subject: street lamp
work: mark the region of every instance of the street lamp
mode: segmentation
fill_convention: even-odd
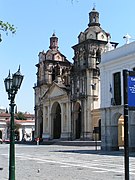
[[[8,99],[10,100],[10,104],[9,104],[11,109],[10,110],[11,117],[10,122],[10,147],[9,164],[9,180],[15,180],[15,140],[14,123],[14,110],[15,102],[14,104],[15,95],[17,94],[18,88],[19,90],[24,76],[22,74],[21,76],[20,69],[20,65],[19,68],[17,72],[12,75],[12,79],[10,75],[10,70],[9,73],[8,77],[4,80],[6,92],[8,93]]]

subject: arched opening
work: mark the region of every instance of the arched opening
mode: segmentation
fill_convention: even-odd
[[[0,139],[2,139],[2,131],[0,129]]]
[[[52,81],[56,80],[55,79],[55,69],[53,67],[52,72]]]
[[[74,118],[75,122],[75,139],[80,139],[81,137],[82,122],[81,117],[81,107],[79,103],[76,103],[75,108],[75,120]]]
[[[53,139],[59,139],[61,135],[61,108],[59,103],[57,102],[55,102],[52,107],[52,111],[53,117],[52,118],[53,124],[52,122],[53,126]]]
[[[119,119],[118,120],[118,145],[119,147],[123,147],[124,145],[124,119],[122,115],[121,115]]]
[[[96,52],[96,64],[99,64],[101,61],[101,52],[99,48]]]
[[[42,138],[43,130],[43,118],[42,121],[40,123],[40,138]]]
[[[99,140],[101,140],[101,120],[100,118],[98,123],[99,131]]]
[[[43,113],[40,109],[39,113],[39,117],[38,115],[39,121],[39,137],[42,138],[43,130]]]
[[[125,124],[120,123],[123,121],[121,121],[123,118],[122,114],[118,113],[115,113],[113,116],[112,120],[111,131],[112,146],[112,150],[119,150],[119,148],[122,144],[122,142],[124,139],[124,131],[122,130],[125,130],[121,127]]]

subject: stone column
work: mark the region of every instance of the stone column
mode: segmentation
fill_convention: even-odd
[[[62,117],[61,115],[62,121],[62,129],[61,138],[63,139],[67,139],[68,141],[69,138],[69,134],[70,136],[69,131],[70,131],[69,128],[69,119],[70,121],[69,116],[69,111],[68,102],[66,102],[62,104]]]
[[[35,122],[36,126],[35,129],[36,129],[35,133],[36,131],[35,135],[35,138],[39,136],[40,135],[39,128],[40,130],[39,126],[39,122],[40,124],[39,119],[39,109],[37,109],[36,112],[36,120],[35,118],[36,124]]]
[[[68,139],[71,139],[71,105],[69,100],[67,103],[67,127],[68,135]]]
[[[104,150],[108,150],[108,139],[107,135],[109,135],[107,132],[107,120],[106,115],[107,117],[106,112],[106,108],[102,108],[104,109],[101,109],[101,149]]]
[[[91,110],[90,106],[92,105],[90,105],[91,101],[91,97],[88,96],[86,101],[85,99],[83,102],[83,110],[84,108],[83,113],[83,118],[82,116],[83,120],[82,118],[84,131],[83,133],[84,139],[88,140],[86,139],[92,140],[92,134],[93,130],[92,125]]]
[[[49,129],[48,115],[49,107],[48,106],[44,106],[43,113],[43,135],[42,136],[43,140],[48,140],[50,138]]]
[[[118,150],[118,123],[114,122],[111,116],[112,114],[111,108],[104,108],[102,109],[101,128],[101,146],[102,150],[112,151],[113,150]]]

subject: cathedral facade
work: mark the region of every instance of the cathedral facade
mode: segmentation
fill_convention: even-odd
[[[99,13],[93,8],[89,15],[89,22],[88,26],[85,31],[80,33],[78,37],[78,43],[72,47],[74,51],[73,63],[67,59],[59,50],[58,43],[58,39],[54,32],[50,39],[50,43],[49,50],[45,52],[43,51],[39,53],[39,61],[37,65],[37,82],[34,87],[35,95],[35,137],[39,137],[43,139],[43,140],[58,139],[75,140],[73,139],[93,140],[93,133],[97,132],[100,140],[101,125],[100,112],[99,110],[100,106],[100,71],[98,66],[101,60],[101,54],[106,51],[113,49],[117,46],[117,43],[110,42],[110,34],[105,32],[101,27],[99,21]]]

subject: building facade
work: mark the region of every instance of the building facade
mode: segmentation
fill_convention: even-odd
[[[135,42],[131,42],[133,43],[126,44],[118,48],[106,53],[102,54],[102,60],[100,65],[101,81],[101,105],[102,135],[102,149],[105,150],[118,150],[121,145],[123,145],[124,141],[124,120],[123,122],[124,114],[124,106],[123,82],[124,84],[123,75],[123,70],[126,69],[131,71],[135,71]],[[135,149],[135,130],[134,132],[135,126],[135,112],[133,111],[129,111],[129,118],[128,122],[129,126],[129,146],[131,150]]]
[[[100,137],[100,124],[101,124],[99,108],[100,104],[100,96],[99,92],[100,86],[100,71],[98,66],[101,60],[101,54],[106,51],[113,49],[117,46],[117,43],[110,42],[110,34],[105,32],[100,26],[99,17],[99,13],[93,8],[89,15],[89,23],[87,29],[79,34],[78,39],[78,43],[72,47],[74,51],[73,63],[67,60],[65,56],[58,50],[58,39],[54,33],[50,39],[50,46],[48,52],[39,52],[39,61],[37,65],[37,82],[34,87],[35,93],[35,119],[36,123],[35,130],[35,136],[43,138],[44,140],[55,139],[87,139],[92,140],[94,127],[98,128]]]
[[[34,137],[35,123],[35,119],[34,115],[30,114],[24,114],[25,118],[27,119],[25,120],[17,120],[16,117],[16,113],[15,115],[15,140],[20,141],[24,140],[25,141],[32,141]],[[10,138],[10,114],[3,111],[0,114],[0,139],[2,139],[4,141],[8,141]]]

